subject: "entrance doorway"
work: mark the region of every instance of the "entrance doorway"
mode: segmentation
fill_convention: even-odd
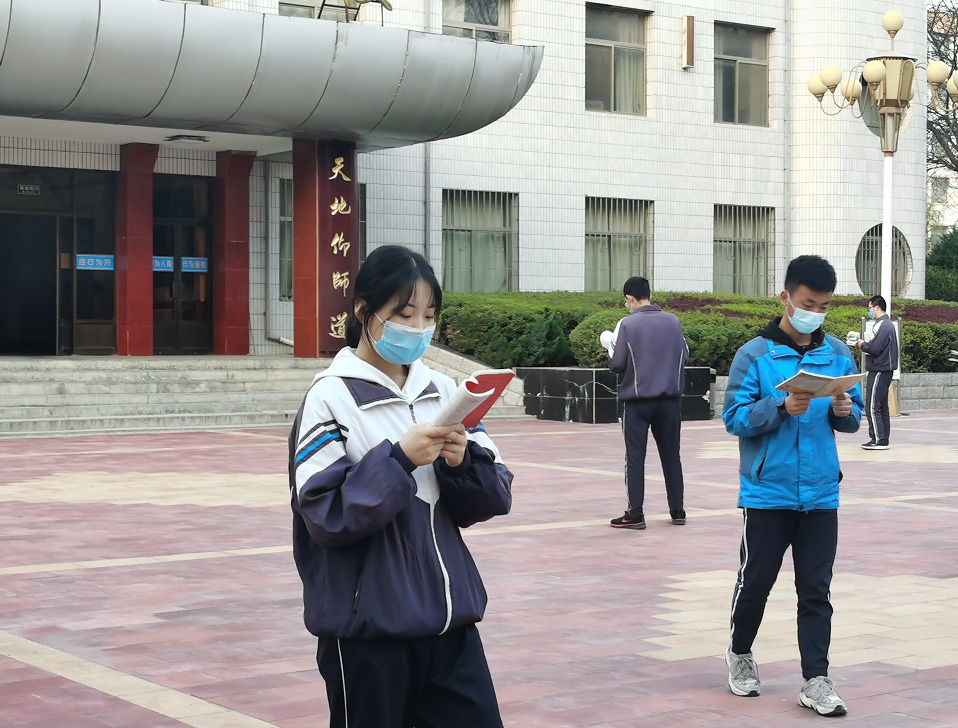
[[[57,347],[57,217],[48,215],[0,214],[0,355],[55,355]]]
[[[154,179],[154,247],[153,270],[154,308],[154,353],[158,355],[193,354],[208,354],[213,352],[213,324],[211,282],[211,227],[209,218],[211,185],[208,178],[156,175]]]

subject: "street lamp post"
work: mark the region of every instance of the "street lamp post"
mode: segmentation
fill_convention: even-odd
[[[900,133],[907,123],[906,113],[918,95],[918,103],[923,103],[916,79],[916,69],[925,68],[931,91],[927,106],[949,112],[958,111],[958,72],[949,78],[949,68],[942,62],[916,63],[916,59],[894,54],[894,39],[905,23],[902,14],[891,10],[882,17],[882,26],[891,38],[891,53],[867,59],[857,64],[842,84],[842,70],[836,66],[827,66],[808,80],[808,89],[818,100],[823,112],[833,117],[848,107],[856,118],[863,118],[868,127],[879,137],[884,158],[883,219],[882,227],[880,291],[891,311],[893,253],[892,200],[893,162]],[[952,101],[952,107],[948,108],[940,93],[943,83]],[[831,95],[834,111],[830,111],[824,101],[826,95]],[[840,87],[843,100],[836,98],[835,92]]]

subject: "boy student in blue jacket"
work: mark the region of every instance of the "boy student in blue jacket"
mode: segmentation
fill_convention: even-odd
[[[722,418],[729,433],[740,437],[740,492],[738,504],[744,513],[741,561],[731,609],[731,643],[726,654],[729,687],[736,696],[759,696],[762,684],[751,650],[763,616],[767,598],[777,578],[785,551],[791,545],[798,599],[798,638],[804,682],[798,702],[822,715],[845,715],[846,707],[827,674],[832,610],[829,594],[837,543],[840,470],[834,432],[856,433],[864,406],[858,385],[839,397],[813,399],[807,394],[786,395],[774,387],[802,370],[832,376],[858,373],[847,345],[821,331],[837,280],[833,267],[820,256],[804,255],[793,260],[787,268],[784,291],[780,295],[785,314],[771,322],[752,340],[738,350],[732,365]]]
[[[510,511],[512,476],[482,426],[467,432],[462,425],[436,427],[429,424],[457,387],[450,378],[429,369],[420,359],[430,344],[443,291],[425,258],[397,245],[372,251],[359,273],[344,347],[327,370],[317,375],[301,407],[289,439],[294,558],[303,584],[306,628],[318,638],[317,662],[326,686],[332,728],[502,728],[495,692],[476,625],[483,617],[487,597],[478,571],[459,530]]]

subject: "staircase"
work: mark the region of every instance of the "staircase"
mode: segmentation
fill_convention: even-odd
[[[191,357],[52,357],[48,358],[0,357],[0,437],[24,437],[57,434],[201,430],[291,424],[314,375],[329,365],[331,359],[296,359],[291,356],[266,357],[195,356]],[[487,419],[526,419],[519,395],[509,390]],[[461,378],[432,359],[432,349],[426,358],[428,365]],[[459,354],[442,352],[443,364],[457,363]],[[462,357],[461,367],[471,372],[481,367]]]
[[[73,434],[109,431],[114,432],[209,429],[290,424],[315,373],[327,367],[330,360],[295,359],[291,357],[258,357],[198,356],[194,357],[112,357],[0,358],[0,436],[32,436],[69,432]]]

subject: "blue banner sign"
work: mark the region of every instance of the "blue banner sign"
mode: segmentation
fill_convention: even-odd
[[[110,255],[78,255],[76,257],[76,270],[114,270],[114,256]]]
[[[186,272],[191,272],[204,273],[208,272],[208,258],[186,257],[181,258],[181,271]]]
[[[153,256],[153,272],[174,272],[174,257],[159,257]]]

